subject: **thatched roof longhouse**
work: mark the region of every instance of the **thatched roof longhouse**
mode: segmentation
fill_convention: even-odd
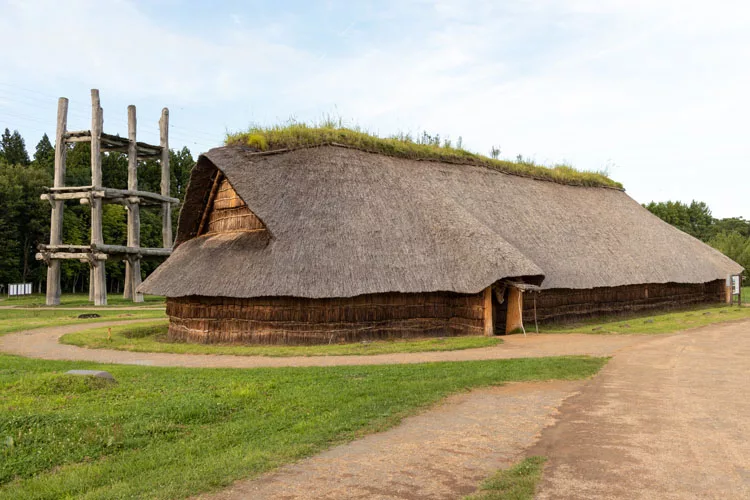
[[[175,252],[140,287],[141,292],[177,297],[190,295],[236,297],[293,296],[313,298],[346,297],[377,293],[446,291],[476,293],[502,278],[520,278],[547,288],[593,288],[645,283],[701,283],[724,278],[742,268],[722,254],[658,219],[620,190],[566,185],[527,178],[477,166],[403,159],[330,145],[271,153],[256,153],[243,146],[216,148],[201,156],[193,172],[181,216]],[[196,236],[215,170],[219,169],[268,231]]]

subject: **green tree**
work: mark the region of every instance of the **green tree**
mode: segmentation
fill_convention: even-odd
[[[20,256],[17,223],[21,208],[18,202],[22,195],[21,188],[17,183],[17,177],[13,166],[8,165],[4,158],[0,158],[0,240],[2,244],[0,248],[0,285],[20,281]]]
[[[42,169],[52,177],[54,173],[54,165],[55,149],[52,145],[46,133],[45,133],[37,145],[35,150],[33,164],[38,168]]]
[[[745,268],[743,279],[746,280],[750,278],[750,239],[735,231],[723,232],[716,235],[710,240],[709,244]]]
[[[40,264],[35,260],[36,246],[49,238],[49,205],[40,199],[44,186],[50,183],[49,175],[42,170],[30,165],[11,165],[3,161],[0,167],[0,205],[3,209],[0,213],[0,230],[4,244],[2,251],[0,277],[3,282],[16,281],[39,281],[43,275]]]
[[[12,165],[18,164],[23,165],[28,165],[30,162],[28,154],[25,147],[25,141],[16,129],[12,134],[7,127],[0,138],[0,157],[4,159],[7,164]]]
[[[741,217],[735,218],[728,218],[715,220],[714,225],[714,230],[715,234],[726,232],[736,232],[746,238],[750,238],[750,222]]]
[[[693,201],[688,205],[678,201],[676,202],[669,201],[667,202],[652,202],[643,206],[661,219],[688,234],[706,242],[714,235],[713,224],[714,220],[710,210],[706,203],[702,202]]]

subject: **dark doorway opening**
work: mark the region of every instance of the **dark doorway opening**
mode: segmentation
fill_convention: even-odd
[[[507,311],[508,297],[509,291],[507,287],[501,288],[493,288],[492,299],[493,322],[495,335],[503,335],[506,333]],[[498,297],[498,296],[502,296],[502,304]]]

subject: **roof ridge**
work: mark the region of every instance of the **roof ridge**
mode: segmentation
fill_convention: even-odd
[[[486,161],[469,159],[461,160],[454,160],[446,158],[428,158],[413,156],[397,155],[364,147],[354,146],[331,141],[321,141],[320,143],[263,151],[244,145],[229,145],[213,148],[203,155],[211,151],[223,149],[236,149],[241,150],[248,156],[255,156],[259,157],[270,156],[303,150],[330,146],[354,150],[377,155],[416,161],[451,164],[452,165],[464,165],[485,168],[503,174],[535,180],[576,187],[609,189],[625,193],[625,188],[607,185],[588,185],[581,182],[544,177],[522,172],[507,170]]]

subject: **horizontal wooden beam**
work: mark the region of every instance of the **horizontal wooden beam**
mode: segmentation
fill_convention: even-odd
[[[41,244],[37,246],[38,250],[43,251],[47,251],[56,252],[60,251],[73,252],[86,252],[90,251],[91,247],[90,245],[81,245],[59,244],[51,244],[49,245],[45,244]]]
[[[139,200],[138,203],[146,202],[179,204],[179,199],[145,191],[104,188],[96,189],[91,186],[77,187],[77,191],[71,190],[64,191],[54,188],[48,188],[49,193],[40,195],[42,200],[65,200],[99,198],[109,199],[109,200],[126,198],[127,199]],[[130,201],[131,204],[136,201]]]
[[[145,199],[164,203],[179,204],[179,199],[154,193],[145,191],[133,190],[125,190],[108,188],[104,188],[105,198],[121,198],[132,197]]]
[[[104,151],[116,151],[126,153],[128,152],[129,142],[128,138],[102,133],[101,136],[101,149]],[[161,146],[153,145],[141,142],[137,142],[136,144],[139,157],[150,158],[159,158],[162,150]],[[91,130],[84,130],[82,131],[72,131],[65,134],[65,141],[69,143],[80,142],[89,142],[91,139]]]
[[[87,261],[90,255],[96,260],[108,260],[108,255],[101,253],[94,253],[68,252],[40,252],[35,254],[36,260],[42,260],[46,261],[51,260],[74,260]]]
[[[159,257],[168,257],[171,253],[171,248],[154,248],[134,247],[130,247],[119,245],[97,244],[99,245],[92,245],[92,247],[95,251],[99,251],[108,254],[120,254],[137,255]]]
[[[89,255],[137,255],[147,257],[168,257],[171,253],[171,248],[165,248],[129,247],[121,245],[98,244],[84,245],[70,245],[66,244],[54,245],[39,244],[38,247],[39,253],[37,259],[44,260],[45,255],[66,255],[66,257],[48,257],[51,258],[71,258],[80,259],[85,258]]]
[[[149,206],[153,207],[162,205],[162,202],[151,200],[144,199],[136,197],[129,197],[125,198],[103,199],[103,204],[116,204],[126,206],[126,207],[132,205]],[[90,198],[80,198],[80,204],[85,205],[90,204]]]
[[[90,185],[86,186],[74,186],[52,187],[45,187],[44,190],[46,192],[54,192],[56,193],[61,192],[84,191],[89,190],[89,191],[93,189],[93,186]]]

